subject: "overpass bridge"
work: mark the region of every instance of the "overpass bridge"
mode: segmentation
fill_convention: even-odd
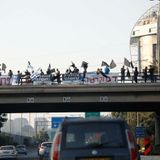
[[[117,83],[113,83],[111,84],[87,85],[42,85],[36,86],[32,85],[12,86],[0,86],[0,109],[2,113],[34,112],[86,112],[90,111],[94,112],[99,111],[160,111],[160,83],[136,83],[138,84],[130,83],[123,84]]]

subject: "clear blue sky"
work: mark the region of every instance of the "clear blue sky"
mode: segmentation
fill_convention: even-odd
[[[15,74],[17,70],[25,71],[27,67],[27,63],[29,60],[35,68],[41,67],[46,72],[49,62],[53,68],[59,68],[61,72],[62,72],[68,68],[72,60],[79,68],[83,60],[89,63],[88,70],[96,70],[97,67],[101,65],[102,60],[103,60],[110,64],[112,58],[120,68],[125,57],[130,60],[129,41],[132,28],[138,19],[145,11],[158,2],[158,0],[152,2],[148,0],[0,0],[0,61],[7,65],[7,70],[13,69]]]

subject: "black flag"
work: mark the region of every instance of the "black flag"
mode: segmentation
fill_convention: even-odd
[[[81,67],[86,68],[88,68],[88,63],[84,61],[83,60]]]
[[[109,67],[109,65],[104,61],[102,61],[101,66],[105,66]]]
[[[134,66],[131,60],[130,65],[130,67],[134,68]]]

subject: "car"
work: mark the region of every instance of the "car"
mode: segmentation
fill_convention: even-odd
[[[67,160],[65,159],[74,160],[138,160],[139,157],[138,150],[135,138],[128,125],[124,120],[118,119],[96,118],[86,118],[70,119],[68,118],[63,121],[58,128],[54,137],[52,146],[51,155],[51,160]]]
[[[18,145],[17,144],[16,149],[18,153],[19,154],[23,154],[27,155],[27,150],[25,145]]]
[[[6,146],[1,146],[0,149],[0,159],[17,159],[17,153],[16,149],[14,145],[4,145]]]
[[[38,150],[38,154],[40,159],[47,158],[51,157],[50,156],[50,153],[52,145],[52,142],[43,142],[39,145]]]

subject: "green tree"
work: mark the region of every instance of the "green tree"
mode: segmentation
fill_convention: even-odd
[[[0,145],[2,145],[13,144],[14,142],[13,137],[11,137],[11,136],[4,133],[1,133],[0,136]]]
[[[112,113],[112,117],[118,118],[122,118],[127,121],[127,122],[132,130],[134,131],[137,125],[142,126],[144,126],[146,129],[147,130],[152,133],[154,133],[155,127],[154,129],[155,125],[155,113],[153,112],[112,112],[111,115]]]
[[[49,136],[47,132],[47,130],[46,132],[43,128],[42,130],[40,130],[34,138],[35,140],[39,142],[48,141],[49,140]]]

